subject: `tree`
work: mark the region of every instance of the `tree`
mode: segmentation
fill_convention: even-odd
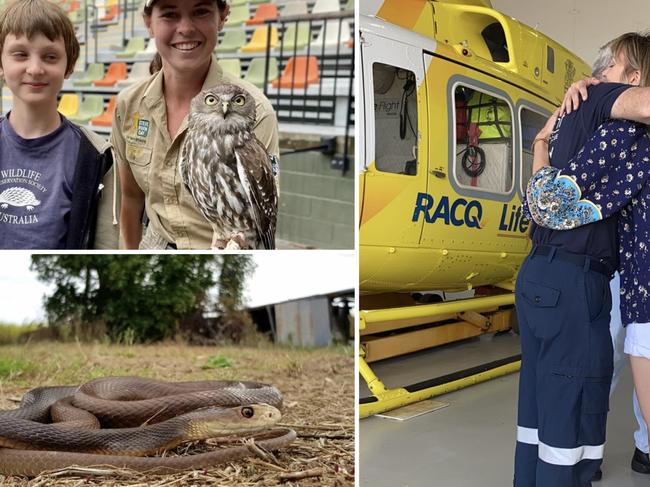
[[[45,307],[51,326],[69,325],[77,336],[83,330],[104,328],[112,341],[127,338],[140,342],[160,340],[175,335],[182,318],[210,304],[208,292],[219,280],[222,257],[211,255],[33,255],[31,267],[42,281],[54,284],[54,294],[45,298]],[[242,290],[242,282],[232,288]],[[236,275],[244,279],[247,273]]]

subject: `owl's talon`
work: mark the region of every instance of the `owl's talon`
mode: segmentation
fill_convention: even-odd
[[[228,243],[225,248],[227,250],[241,250],[242,248],[238,242],[236,240],[232,239],[228,241]]]

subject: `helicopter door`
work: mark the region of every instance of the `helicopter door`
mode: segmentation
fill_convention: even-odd
[[[415,198],[418,194],[426,191],[427,177],[426,172],[427,159],[425,138],[427,122],[426,89],[424,82],[424,69],[421,49],[364,31],[361,36],[361,49],[363,86],[364,122],[361,128],[363,166],[361,172],[363,192],[361,198],[361,244],[400,247],[418,245],[423,222],[414,222],[412,218]]]

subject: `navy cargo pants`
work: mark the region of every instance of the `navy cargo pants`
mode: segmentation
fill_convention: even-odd
[[[522,363],[520,376],[514,487],[577,487],[590,486],[592,477],[602,462],[613,360],[612,342],[609,330],[611,299],[608,275],[593,270],[590,258],[584,257],[584,266],[562,258],[568,255],[553,248],[547,255],[540,255],[535,248],[522,265],[516,282],[516,308],[519,322],[522,354]]]

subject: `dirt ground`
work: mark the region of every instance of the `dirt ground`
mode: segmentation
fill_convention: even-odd
[[[78,384],[97,377],[117,375],[135,375],[172,381],[217,379],[259,381],[274,384],[284,395],[283,417],[279,425],[293,428],[298,434],[297,440],[272,456],[256,456],[204,470],[184,472],[175,475],[155,476],[119,471],[98,475],[89,470],[50,472],[33,479],[0,475],[0,484],[4,486],[97,485],[124,486],[276,486],[339,486],[354,485],[354,361],[351,347],[307,350],[283,348],[192,347],[173,343],[153,346],[120,346],[52,343],[0,347],[1,367],[5,377],[0,380],[0,409],[13,409],[24,392],[36,386]],[[217,448],[203,443],[198,445],[178,447],[171,455]]]

